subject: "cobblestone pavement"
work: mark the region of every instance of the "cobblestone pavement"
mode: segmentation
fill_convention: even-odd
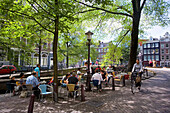
[[[70,101],[60,101],[60,103],[46,102],[37,102],[37,100],[34,104],[34,113],[66,113],[64,112],[71,113],[170,113],[170,74],[169,76],[170,70],[163,71],[157,70],[153,70],[157,73],[156,76],[150,78],[143,81],[141,91],[136,93],[133,95],[130,90],[130,85],[127,83],[126,87],[116,87],[116,91],[109,91],[111,90],[100,92],[102,93],[96,93],[90,92],[86,93],[86,100],[88,100],[84,102],[74,101],[76,102]],[[28,106],[29,102],[29,98],[20,99],[20,98],[16,96],[12,97],[8,97],[8,96],[5,98],[0,95],[0,113],[10,112],[11,113],[26,113],[27,111]]]

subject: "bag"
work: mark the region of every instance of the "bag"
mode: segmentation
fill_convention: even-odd
[[[138,76],[136,78],[136,83],[137,83],[141,82],[141,78],[142,77]]]

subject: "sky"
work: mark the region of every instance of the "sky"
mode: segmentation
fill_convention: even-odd
[[[145,30],[146,34],[145,37],[149,38],[151,36],[154,38],[158,38],[159,39],[161,35],[161,37],[167,32],[169,32],[170,34],[170,25],[165,27],[157,26],[153,26],[152,28]],[[99,41],[100,40],[103,42],[107,42],[112,41],[110,40],[114,38],[106,37],[102,39],[100,37]]]
[[[161,35],[161,37],[167,32],[169,32],[170,34],[170,26],[162,27],[158,26],[154,26],[153,28],[147,30],[148,38],[151,36],[154,38],[160,38]]]

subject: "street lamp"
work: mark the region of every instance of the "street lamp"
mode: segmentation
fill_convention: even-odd
[[[88,64],[87,77],[86,85],[87,89],[85,90],[90,91],[91,91],[90,78],[91,78],[90,75],[90,44],[91,38],[93,34],[92,32],[88,31],[88,32],[84,34],[87,36],[88,44]]]

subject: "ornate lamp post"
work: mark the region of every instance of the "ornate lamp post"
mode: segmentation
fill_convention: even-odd
[[[91,78],[90,75],[90,44],[91,38],[93,34],[93,33],[89,31],[86,33],[84,34],[87,35],[88,45],[88,64],[87,75],[87,79],[86,84],[87,86],[86,85],[87,89],[85,90],[90,91],[91,91],[90,78]]]

